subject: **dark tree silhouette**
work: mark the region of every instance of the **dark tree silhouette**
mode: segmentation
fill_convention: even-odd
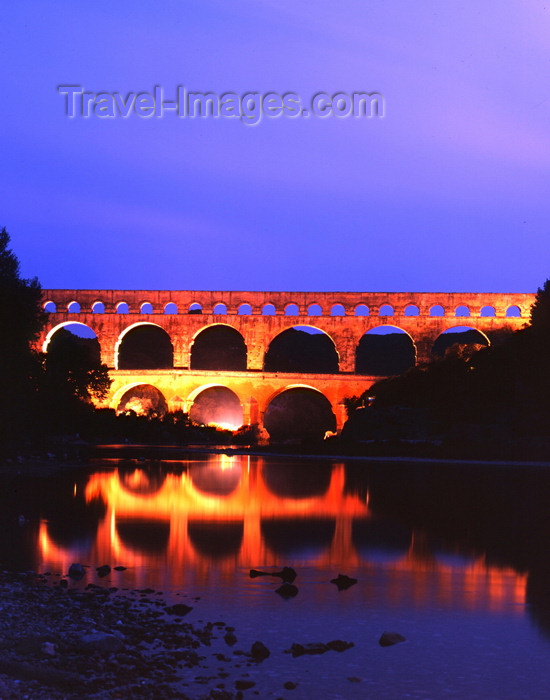
[[[0,440],[3,447],[12,446],[25,437],[33,422],[32,417],[41,369],[41,356],[34,348],[34,344],[47,318],[41,307],[41,288],[36,278],[29,280],[21,279],[18,259],[9,248],[10,237],[5,228],[0,231],[0,298],[2,302],[0,314]]]
[[[62,328],[55,333],[49,343],[46,364],[46,377],[53,390],[58,396],[58,400],[63,394],[69,402],[73,398],[88,401],[93,398],[102,399],[106,397],[111,383],[109,378],[107,366],[101,363],[99,341],[95,338],[82,338]]]
[[[550,336],[550,280],[546,280],[542,288],[538,288],[534,304],[531,306],[530,317],[530,326],[536,334],[541,334],[546,336]]]

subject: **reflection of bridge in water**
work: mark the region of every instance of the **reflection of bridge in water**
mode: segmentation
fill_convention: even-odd
[[[86,486],[85,497],[88,504],[99,498],[106,504],[106,513],[100,520],[92,542],[66,547],[57,545],[44,520],[40,528],[41,567],[66,571],[74,560],[97,566],[106,563],[126,565],[135,586],[150,585],[150,571],[155,570],[161,586],[180,587],[217,582],[233,585],[244,569],[287,564],[334,572],[360,572],[370,587],[383,586],[391,599],[411,598],[420,604],[435,599],[442,605],[460,602],[463,606],[492,608],[525,602],[526,577],[510,569],[488,567],[482,558],[464,558],[457,563],[445,553],[431,551],[421,533],[402,528],[386,527],[369,512],[368,499],[347,491],[344,464],[314,464],[300,487],[285,480],[285,468],[292,468],[296,477],[296,467],[291,464],[264,464],[261,458],[213,455],[206,464],[189,462],[187,472],[157,476],[143,469],[93,473]],[[413,581],[405,591],[404,580]]]

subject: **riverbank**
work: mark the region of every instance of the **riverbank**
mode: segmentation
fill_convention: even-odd
[[[354,463],[361,462],[368,463],[446,465],[471,465],[505,467],[546,468],[550,467],[550,453],[547,459],[517,459],[517,453],[506,458],[499,457],[487,458],[473,455],[463,456],[450,456],[448,452],[440,456],[432,456],[414,450],[409,454],[381,449],[348,451],[325,451],[305,450],[301,452],[294,447],[270,446],[254,447],[198,445],[190,446],[135,444],[126,445],[99,445],[91,446],[86,457],[67,459],[29,457],[0,461],[0,475],[50,476],[60,472],[89,468],[91,459],[95,467],[103,460],[121,459],[125,460],[150,461],[184,461],[198,454],[245,455],[286,459],[327,460],[343,460]]]
[[[256,649],[240,649],[238,642],[238,630],[222,621],[187,623],[184,618],[192,609],[193,599],[169,606],[160,592],[149,589],[121,591],[112,586],[77,586],[67,577],[59,577],[52,583],[50,574],[0,572],[0,697],[4,700],[66,700],[73,698],[96,700],[157,699],[238,700],[247,689],[253,694],[261,664],[269,650],[259,644]],[[298,685],[296,679],[272,679],[274,697],[282,697],[286,689]]]

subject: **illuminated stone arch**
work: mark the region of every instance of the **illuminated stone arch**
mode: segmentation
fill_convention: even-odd
[[[166,315],[177,315],[178,313],[178,307],[176,303],[172,302],[168,302],[164,307],[163,313]]]
[[[307,384],[290,384],[275,393],[266,401],[263,417],[263,424],[272,441],[318,441],[323,439],[327,433],[335,432],[337,423],[333,407],[329,399],[318,389]]]
[[[445,315],[445,311],[444,307],[440,304],[436,304],[431,307],[429,311],[429,315],[432,317],[442,317]]]
[[[216,507],[215,500],[221,496],[227,496],[235,492],[240,484],[243,473],[242,464],[236,457],[223,454],[218,454],[214,462],[213,455],[208,455],[208,459],[201,463],[195,462],[188,467],[188,473],[194,487],[200,494],[209,497],[213,500],[213,507]]]
[[[202,559],[219,562],[225,560],[234,561],[241,549],[244,535],[244,521],[239,519],[226,522],[215,520],[195,519],[189,518],[187,530],[190,543],[195,551],[200,553]]]
[[[110,402],[110,407],[114,409],[118,412],[123,412],[131,410],[139,415],[153,412],[159,415],[164,415],[168,410],[168,404],[162,391],[153,385],[142,381],[127,383],[114,392]]]
[[[471,313],[470,309],[467,305],[462,304],[458,306],[457,306],[454,313],[455,317],[470,317]]]
[[[494,306],[490,305],[485,305],[481,308],[480,312],[480,316],[483,317],[495,317],[496,315],[496,311]]]
[[[46,300],[43,304],[43,310],[48,313],[57,313],[57,307],[56,303],[50,300]]]
[[[335,374],[339,372],[339,356],[335,342],[328,332],[313,325],[298,324],[282,330],[274,335],[266,344],[264,359],[264,370],[271,372],[301,373],[310,374]]]
[[[79,321],[70,320],[70,321],[61,322],[50,329],[46,336],[42,346],[42,352],[47,352],[48,346],[54,334],[61,329],[68,326],[79,326],[83,328],[87,329],[92,332],[99,343],[98,333],[89,325]]]
[[[238,305],[237,315],[250,315],[253,313],[253,309],[251,304],[247,302],[244,302]]]
[[[448,348],[457,343],[470,345],[475,344],[482,344],[488,346],[490,345],[490,341],[487,335],[482,331],[472,326],[458,325],[447,328],[438,335],[433,344],[432,349],[432,354],[438,356],[443,356]],[[464,336],[464,339],[461,341],[460,335]],[[449,339],[444,337],[449,335]]]
[[[506,308],[506,317],[511,318],[516,317],[520,317],[522,316],[522,312],[519,306],[515,305],[512,305]]]
[[[415,341],[409,333],[398,326],[385,324],[371,328],[362,335],[357,344],[355,352],[355,373],[372,376],[391,376],[401,374],[416,364],[417,351]]]
[[[198,302],[193,302],[189,305],[187,314],[199,314],[199,315],[203,313],[203,305]]]
[[[406,306],[404,310],[404,314],[405,316],[416,317],[420,315],[420,311],[418,306],[415,304],[410,303]]]
[[[248,353],[245,341],[241,333],[231,325],[222,323],[215,323],[203,327],[194,334],[189,348],[190,368],[195,369],[222,371],[243,371],[247,369],[247,357]],[[217,344],[212,342],[212,336],[216,341],[216,334],[219,339]]]
[[[298,304],[294,303],[295,302],[291,302],[284,305],[284,315],[287,316],[299,316],[300,312]]]
[[[130,325],[123,330],[120,334],[115,345],[114,352],[114,365],[115,369],[167,369],[174,367],[174,348],[169,334],[162,326],[148,321],[141,321]],[[121,362],[121,347],[123,352],[125,351],[124,345],[126,336],[140,328],[151,329],[155,329],[158,338],[162,338],[161,345],[157,345],[152,351],[142,350],[143,360],[140,358],[135,362],[128,362],[126,357],[122,363]],[[120,364],[136,364],[138,366],[132,367],[124,367]],[[150,366],[140,366],[145,364],[147,359],[151,359]],[[130,350],[135,354],[140,352],[134,347]]]
[[[185,411],[193,422],[204,425],[214,425],[226,429],[235,430],[243,425],[245,421],[243,406],[244,402],[234,390],[221,383],[209,383],[196,388],[190,393],[185,402]],[[203,402],[199,401],[203,396]]]
[[[223,302],[219,302],[214,305],[212,312],[213,315],[227,315],[228,311],[227,309],[227,305]]]
[[[317,303],[313,303],[308,306],[307,311],[307,315],[310,316],[322,316],[323,314],[323,310],[321,305]]]
[[[130,308],[128,303],[124,301],[118,301],[115,305],[116,313],[119,314],[123,314],[125,315],[130,313]]]
[[[274,304],[270,302],[266,303],[262,307],[261,315],[266,316],[274,316],[278,313]]]
[[[166,479],[166,474],[157,462],[149,465],[144,465],[137,469],[133,463],[131,466],[119,466],[116,475],[118,481],[121,489],[135,497],[147,499],[151,496],[157,494],[162,488]]]

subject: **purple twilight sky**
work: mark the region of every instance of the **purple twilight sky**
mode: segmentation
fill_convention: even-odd
[[[23,0],[5,4],[2,13],[0,224],[7,227],[24,276],[37,276],[44,287],[386,291],[535,291],[550,275],[550,5],[532,0],[490,0],[480,3],[396,0],[234,0],[48,2]],[[175,100],[178,84],[193,92],[297,94],[306,107],[315,93],[379,92],[384,98],[384,118],[265,116],[254,127],[237,117],[181,118],[172,110],[162,116],[105,118],[96,114],[68,118],[58,86],[77,85],[91,93],[152,93],[155,85],[162,86],[166,100]]]

